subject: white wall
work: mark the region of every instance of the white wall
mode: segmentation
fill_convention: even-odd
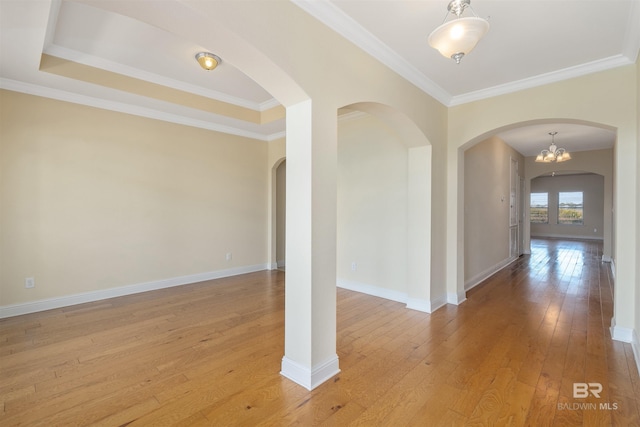
[[[2,178],[0,182],[1,229],[0,252],[3,265],[0,274],[0,307],[179,278],[198,278],[217,272],[230,272],[265,268],[267,261],[267,195],[265,181],[267,174],[267,146],[265,142],[198,129],[7,91],[0,91],[0,159]],[[35,277],[35,289],[24,289],[26,277]]]
[[[544,192],[548,193],[548,202],[549,220],[548,224],[530,223],[531,237],[561,237],[595,239],[602,240],[604,235],[603,231],[605,206],[604,201],[604,177],[596,174],[582,174],[578,175],[562,175],[537,177],[531,181],[531,193]],[[579,225],[558,224],[558,192],[573,192],[575,191],[583,192],[583,201],[584,205],[583,224]]]

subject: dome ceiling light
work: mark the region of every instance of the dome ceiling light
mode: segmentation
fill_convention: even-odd
[[[211,53],[207,52],[200,52],[195,55],[196,59],[202,68],[208,71],[215,69],[222,61],[219,57]]]
[[[489,31],[489,25],[488,21],[477,16],[470,6],[470,0],[452,0],[449,4],[447,9],[448,11],[443,23],[432,32],[428,38],[428,43],[445,57],[454,59],[459,64],[461,59],[473,49],[481,38]],[[470,9],[474,16],[470,17],[461,17],[467,7]],[[447,22],[447,18],[450,14],[455,15],[455,18]]]

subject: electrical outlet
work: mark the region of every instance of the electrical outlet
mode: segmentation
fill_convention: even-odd
[[[25,279],[25,288],[29,289],[35,287],[35,279],[32,277]]]
[[[351,270],[353,271],[357,271],[357,264],[355,261],[351,263]]]
[[[229,252],[227,253],[226,254],[226,261],[231,261],[232,259],[232,254],[233,253]]]

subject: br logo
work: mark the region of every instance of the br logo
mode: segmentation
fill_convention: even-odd
[[[603,386],[599,383],[573,383],[573,398],[587,398],[591,394],[596,398],[600,398],[600,393],[602,392]]]

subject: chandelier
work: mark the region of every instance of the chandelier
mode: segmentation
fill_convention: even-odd
[[[477,17],[470,6],[470,0],[451,0],[447,9],[448,11],[443,23],[438,27],[429,35],[428,42],[432,47],[436,49],[444,56],[455,60],[459,64],[462,57],[470,52],[489,29],[489,23],[484,19]],[[468,6],[472,12],[474,17],[460,17]],[[455,19],[446,22],[449,13],[456,15]]]
[[[563,148],[558,148],[555,144],[554,140],[555,136],[558,132],[549,132],[552,138],[552,142],[548,149],[543,149],[540,154],[536,157],[535,161],[538,162],[550,163],[551,162],[563,162],[571,159],[570,154]]]

